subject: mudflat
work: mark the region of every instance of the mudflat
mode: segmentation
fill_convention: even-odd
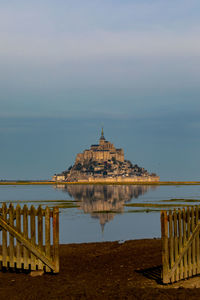
[[[14,270],[0,271],[0,299],[86,299],[170,299],[200,299],[200,277],[195,277],[190,279],[167,285],[163,285],[161,281],[161,239],[144,239],[138,240],[127,241],[123,243],[113,242],[92,243],[60,245],[60,270],[59,274],[45,274],[41,276],[32,277],[28,274]]]

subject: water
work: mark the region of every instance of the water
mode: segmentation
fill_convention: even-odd
[[[122,241],[132,239],[160,237],[160,209],[171,209],[191,205],[200,205],[200,186],[159,186],[125,185],[59,185],[55,186],[47,185],[14,185],[8,186],[3,184],[0,188],[0,202],[9,204],[11,201],[15,206],[18,202],[22,205],[26,204],[30,207],[32,204],[36,207],[41,204],[44,208],[45,204],[50,207],[59,206],[60,210],[60,243],[72,243],[121,240]]]

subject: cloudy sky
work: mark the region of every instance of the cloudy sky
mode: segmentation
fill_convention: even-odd
[[[103,124],[106,138],[125,150],[126,158],[160,175],[162,180],[200,180],[200,37],[200,2],[196,0],[162,0],[72,0],[28,0],[1,0],[0,5],[0,137],[1,142],[0,153],[0,179],[49,179],[54,173],[62,171],[74,162],[76,153],[97,142]]]

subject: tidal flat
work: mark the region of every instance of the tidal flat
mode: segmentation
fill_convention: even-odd
[[[29,208],[32,204],[37,208],[40,204],[44,209],[46,205],[52,208],[58,206],[60,213],[60,243],[64,244],[73,243],[98,242],[107,241],[120,241],[147,238],[159,238],[161,234],[160,225],[160,210],[176,209],[200,204],[200,192],[199,185],[141,185],[135,184],[129,185],[75,184],[23,184],[18,184],[0,185],[0,200],[1,204],[5,202],[8,207],[11,202],[15,207],[18,203],[22,207],[26,204]]]
[[[162,260],[161,255],[161,239],[143,239],[137,240],[127,241],[123,243],[113,242],[91,243],[60,245],[59,249],[60,255],[60,272],[55,275],[47,273],[41,276],[32,277],[27,273],[19,272],[0,272],[1,286],[1,299],[77,299],[162,299],[199,299],[200,288],[199,277],[194,277],[187,280],[182,280],[173,284],[163,285],[161,277]]]

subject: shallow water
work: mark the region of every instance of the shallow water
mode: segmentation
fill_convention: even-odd
[[[13,203],[15,206],[18,202],[22,207],[25,203],[30,207],[33,203],[36,207],[41,204],[44,208],[47,204],[49,207],[58,206],[60,209],[60,243],[73,243],[120,240],[160,237],[160,209],[171,209],[191,205],[200,205],[200,186],[154,186],[132,185],[59,185],[55,186],[47,185],[16,185],[12,185],[8,186],[3,184],[0,188],[0,202]]]

